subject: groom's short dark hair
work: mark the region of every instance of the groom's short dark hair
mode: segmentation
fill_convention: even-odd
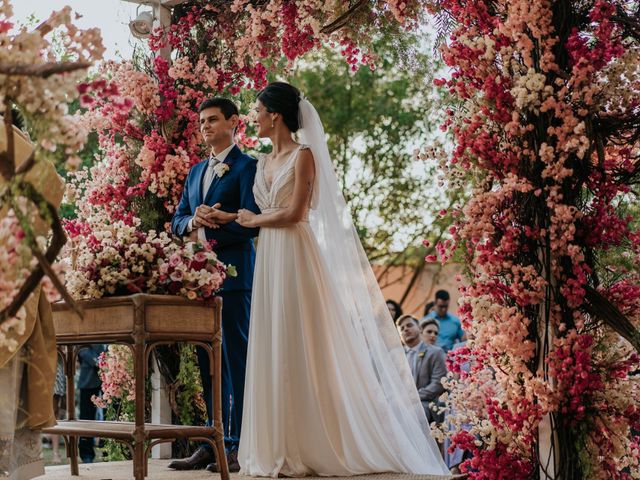
[[[227,121],[232,115],[239,115],[239,110],[234,102],[226,98],[222,97],[213,97],[203,101],[199,107],[198,112],[202,112],[204,110],[208,108],[219,108]]]

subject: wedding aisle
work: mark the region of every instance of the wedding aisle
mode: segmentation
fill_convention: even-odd
[[[37,477],[37,480],[131,480],[132,465],[130,461],[122,461],[120,462],[103,462],[80,465],[80,476],[76,477],[71,476],[68,465],[46,466],[44,476]],[[176,471],[166,468],[170,460],[149,460],[149,474],[147,478],[151,480],[219,480],[219,475],[210,473],[202,470],[196,471]],[[429,480],[434,477],[424,475],[396,474],[376,474],[356,477],[360,480]],[[251,477],[242,477],[237,474],[231,474],[231,478],[235,480],[246,479]],[[332,477],[332,480],[343,478],[353,479],[355,477]],[[305,480],[311,480],[317,477],[306,477]]]

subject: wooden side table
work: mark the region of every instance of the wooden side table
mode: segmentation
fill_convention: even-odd
[[[219,297],[210,305],[175,296],[136,294],[131,296],[115,297],[81,302],[86,317],[82,320],[63,302],[52,305],[57,344],[62,351],[67,381],[67,404],[68,420],[59,422],[56,426],[42,430],[46,433],[62,435],[66,441],[72,475],[79,475],[78,462],[78,436],[86,436],[112,438],[128,444],[133,453],[133,471],[135,480],[143,480],[147,473],[147,461],[150,450],[156,444],[182,438],[206,441],[212,446],[221,472],[221,480],[229,480],[229,474],[225,451],[221,407],[221,317],[222,301]],[[145,423],[145,381],[150,354],[156,346],[176,342],[184,342],[201,346],[208,351],[211,364],[213,411],[213,425],[209,427],[157,424]],[[108,422],[75,420],[74,382],[75,364],[78,351],[84,345],[93,343],[115,343],[127,345],[132,349],[134,359],[135,391],[135,422]]]

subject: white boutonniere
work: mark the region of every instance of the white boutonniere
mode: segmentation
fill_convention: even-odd
[[[219,162],[221,163],[218,163],[213,167],[215,175],[220,178],[228,172],[230,168],[229,165],[223,162]]]

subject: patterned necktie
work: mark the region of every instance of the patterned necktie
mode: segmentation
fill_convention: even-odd
[[[213,156],[211,156],[208,161],[208,166],[203,179],[203,201],[206,196],[209,189],[213,180],[215,172],[214,171],[214,166],[220,161]]]

